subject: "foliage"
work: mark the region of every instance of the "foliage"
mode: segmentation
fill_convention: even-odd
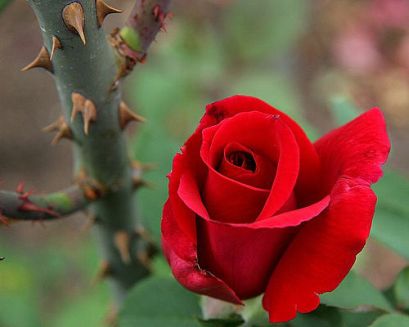
[[[0,12],[12,1],[10,0],[0,0]]]

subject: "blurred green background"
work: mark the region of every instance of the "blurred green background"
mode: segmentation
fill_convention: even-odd
[[[409,2],[405,0],[313,0],[197,0],[191,1],[175,0],[172,5],[173,18],[167,21],[166,31],[160,34],[150,50],[147,63],[138,66],[132,76],[128,77],[124,86],[126,100],[149,121],[129,132],[131,153],[138,160],[155,164],[156,168],[144,176],[153,185],[137,194],[140,213],[145,225],[159,243],[161,208],[166,198],[167,182],[165,176],[170,171],[172,157],[192,132],[202,115],[206,104],[233,94],[246,94],[259,97],[286,112],[302,124],[312,139],[374,106],[380,106],[385,113],[393,145],[393,151],[388,166],[401,174],[388,173],[388,177],[377,189],[380,198],[379,211],[375,220],[372,239],[359,259],[356,268],[378,288],[388,288],[409,259],[408,185],[402,177],[408,175],[409,117]],[[0,264],[0,327],[73,326],[101,326],[109,310],[109,293],[105,283],[92,284],[99,262],[92,235],[83,216],[79,214],[72,218],[42,225],[27,223],[14,224],[9,228],[0,228],[0,255],[8,258]],[[64,142],[56,147],[49,146],[50,136],[41,134],[40,129],[59,116],[59,104],[52,78],[42,71],[21,74],[18,70],[31,60],[41,46],[39,29],[29,5],[22,0],[15,0],[0,13],[2,39],[0,43],[0,176],[2,189],[12,189],[23,179],[28,188],[46,192],[61,188],[71,182],[71,156],[69,142]],[[108,32],[123,22],[132,5],[132,1],[113,1],[109,2],[126,10],[124,14],[109,18],[105,27]],[[159,275],[168,275],[166,265],[159,258],[154,266]]]

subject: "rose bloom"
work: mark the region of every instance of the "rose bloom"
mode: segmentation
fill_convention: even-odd
[[[377,198],[369,186],[382,176],[381,165],[386,161],[390,148],[383,115],[377,108],[368,111],[349,123],[327,134],[314,143],[309,140],[300,126],[285,114],[259,99],[247,96],[234,96],[208,105],[197,129],[174,158],[172,171],[169,175],[169,198],[164,207],[162,223],[162,238],[164,252],[176,279],[189,290],[236,304],[263,293],[263,307],[268,311],[271,322],[287,321],[294,318],[297,312],[306,313],[316,309],[319,304],[319,294],[334,290],[348,273],[368,238]]]

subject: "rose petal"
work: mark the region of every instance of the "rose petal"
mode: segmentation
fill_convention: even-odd
[[[240,95],[235,95],[208,105],[206,108],[206,114],[203,118],[198,128],[201,130],[209,126],[217,124],[224,119],[228,118],[240,113],[251,111],[256,111],[273,115],[279,115],[283,121],[292,131],[299,147],[300,153],[300,171],[296,189],[297,200],[300,207],[317,201],[323,194],[317,194],[315,188],[319,179],[320,164],[318,156],[314,147],[300,126],[292,119],[284,113],[280,111],[263,101],[255,97]]]
[[[217,169],[220,174],[244,184],[253,186],[257,188],[266,189],[270,189],[276,173],[276,163],[253,151],[249,148],[235,142],[226,145],[223,155],[222,161]],[[232,163],[230,159],[233,155],[243,157],[243,164],[251,165],[248,163],[251,162],[254,166],[252,170],[250,167],[241,167]]]
[[[329,209],[319,217],[305,224],[286,251],[272,275],[263,300],[263,307],[269,311],[271,322],[287,321],[295,317],[297,310],[304,313],[314,310],[319,304],[318,294],[334,290],[352,267],[356,256],[362,249],[369,234],[376,201],[376,197],[370,188],[370,184],[378,179],[382,174],[380,166],[386,161],[390,146],[382,114],[377,108],[362,115],[353,121],[321,138],[316,144],[317,150],[322,160],[322,192],[332,189]]]
[[[173,209],[178,213],[178,218],[175,223],[177,223],[182,231],[189,236],[192,241],[196,243],[196,230],[195,219],[191,217],[191,212],[183,203],[177,195],[180,179],[183,172],[190,171],[194,176],[195,181],[201,186],[207,175],[207,168],[203,163],[200,157],[201,136],[201,132],[196,131],[187,141],[181,149],[181,153],[176,154],[173,161],[172,170],[168,176],[169,178],[169,198],[172,202]]]
[[[325,196],[323,199],[309,206],[285,212],[266,219],[246,224],[242,224],[236,223],[232,224],[224,222],[216,221],[219,224],[243,227],[250,229],[269,228],[281,228],[297,226],[317,216],[324,210],[327,208],[330,201],[330,196]],[[187,172],[180,178],[180,186],[178,190],[178,194],[180,198],[187,207],[200,217],[208,220],[212,220],[209,215],[206,208],[201,200],[200,193],[197,183],[191,173]]]
[[[294,187],[296,183],[300,167],[299,149],[293,134],[289,128],[278,120],[275,128],[279,149],[279,156],[276,176],[273,183],[269,196],[262,210],[257,219],[258,220],[262,220],[273,216],[289,199],[294,190]]]
[[[169,200],[164,206],[162,224],[162,241],[163,251],[172,269],[172,272],[177,280],[185,287],[190,290],[197,293],[210,296],[234,303],[239,304],[243,304],[237,296],[234,291],[227,286],[225,282],[214,276],[205,270],[201,269],[197,261],[197,253],[195,245],[191,242],[190,238],[181,231],[178,226]],[[180,249],[176,253],[175,249]]]
[[[283,322],[295,318],[297,311],[306,313],[316,309],[319,304],[318,294],[334,290],[352,267],[357,253],[361,251],[369,234],[372,219],[376,200],[375,196],[368,186],[360,185],[353,181],[340,180],[331,195],[332,201],[327,212],[305,224],[291,243],[273,272],[263,299],[263,307],[269,312],[270,322]]]
[[[327,193],[341,173],[353,177],[362,179],[370,183],[375,183],[382,175],[382,170],[380,164],[385,162],[390,149],[390,143],[386,131],[385,121],[382,113],[379,108],[373,108],[347,124],[341,127],[336,129],[320,138],[315,144],[316,149],[319,154],[322,164],[322,174],[323,178],[320,181],[323,192]]]
[[[264,291],[272,271],[293,236],[298,230],[297,226],[306,220],[310,220],[318,215],[326,208],[330,197],[326,197],[310,207],[297,210],[251,224],[231,224],[198,218],[197,222],[198,236],[198,256],[200,265],[225,282],[228,286],[232,288],[241,299],[246,299],[259,295]]]
[[[254,221],[262,212],[261,220],[271,216],[286,204],[292,194],[297,179],[299,168],[299,156],[297,143],[290,129],[284,125],[279,116],[274,116],[252,111],[238,114],[231,118],[227,118],[219,125],[203,130],[203,141],[201,151],[201,157],[210,170],[204,189],[203,198],[207,209],[211,217],[220,221],[241,223]],[[261,155],[272,163],[278,162],[279,168],[275,173],[273,169],[274,165],[270,165],[271,171],[262,172],[269,178],[276,174],[268,199],[259,195],[260,191],[249,185],[246,185],[222,175],[215,170],[223,156],[225,147],[233,141],[242,145]]]
[[[250,229],[244,226],[239,226],[220,223],[209,220],[198,218],[197,222],[198,236],[198,243],[197,243],[199,263],[201,267],[209,271],[227,284],[237,295],[241,299],[247,299],[261,294],[264,290],[266,286],[272,270],[292,237],[296,231],[296,228],[276,229]]]

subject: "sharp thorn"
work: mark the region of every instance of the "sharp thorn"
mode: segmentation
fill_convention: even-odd
[[[59,39],[55,36],[53,36],[52,39],[52,47],[50,56],[50,60],[52,60],[55,54],[58,49],[62,49],[62,45]]]
[[[105,194],[106,194],[107,190],[106,186],[105,186],[96,180],[89,177],[83,169],[81,169],[75,178],[75,181],[79,186],[83,192],[84,196],[90,201],[94,201],[100,198]]]
[[[138,171],[150,171],[158,168],[156,163],[143,163],[138,160],[133,160],[131,164],[132,164],[132,168]]]
[[[87,136],[89,132],[90,123],[96,121],[97,113],[96,108],[93,102],[89,100],[86,100],[84,106],[83,114],[84,126],[84,132]]]
[[[80,3],[76,2],[72,2],[64,8],[63,13],[63,19],[67,27],[73,32],[77,33],[81,39],[84,45],[86,44],[86,40],[85,36],[84,29],[85,18],[83,8]]]
[[[124,129],[127,125],[129,123],[132,121],[141,122],[145,122],[146,120],[145,118],[133,112],[124,101],[121,101],[119,108],[119,122],[121,129]]]
[[[122,13],[122,11],[121,9],[117,9],[109,5],[102,0],[96,0],[96,8],[97,16],[98,26],[101,27],[107,15],[115,13]]]
[[[80,94],[75,92],[73,92],[71,97],[72,101],[72,107],[71,118],[71,122],[73,122],[78,112],[81,112],[86,100],[86,98]]]
[[[43,68],[51,72],[52,73],[53,72],[53,68],[51,60],[47,49],[43,46],[40,51],[36,58],[29,64],[20,70],[23,72],[27,71],[33,68]]]
[[[69,126],[66,122],[63,116],[60,116],[56,121],[47,126],[43,128],[43,132],[57,132],[51,143],[52,145],[56,145],[62,138],[71,139],[73,138],[72,132]]]
[[[130,249],[130,235],[125,231],[117,231],[114,236],[114,242],[119,252],[121,259],[125,264],[129,264],[131,262]]]
[[[149,271],[153,270],[152,269],[151,264],[151,259],[147,253],[146,251],[138,251],[136,254],[136,256],[138,260],[142,265],[143,266]]]
[[[97,118],[97,112],[96,108],[94,104],[91,100],[87,99],[79,93],[73,92],[71,97],[73,105],[71,115],[71,122],[73,122],[79,112],[81,112],[83,116],[84,132],[87,136],[88,135],[91,122],[95,122]]]
[[[97,273],[93,280],[92,284],[95,285],[99,282],[100,282],[106,278],[112,276],[113,272],[113,270],[111,266],[108,261],[102,261],[98,269]]]

